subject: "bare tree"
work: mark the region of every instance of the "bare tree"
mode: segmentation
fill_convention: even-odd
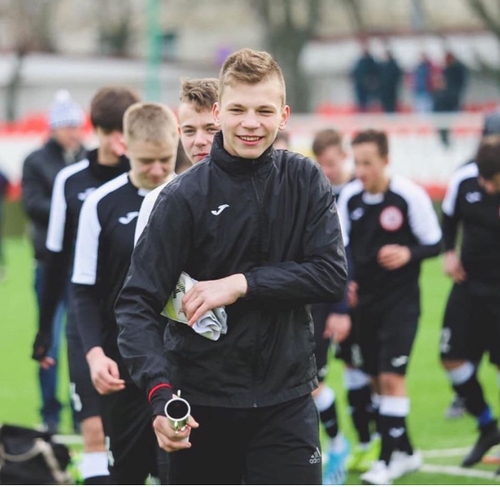
[[[300,57],[303,49],[314,35],[319,24],[320,12],[320,0],[258,0],[253,2],[261,19],[265,26],[267,47],[281,66],[287,81],[287,92],[288,102],[296,112],[305,112],[310,109],[308,80],[300,64]],[[306,11],[306,15],[299,14]]]
[[[5,119],[11,121],[17,119],[18,94],[21,82],[21,71],[25,57],[30,51],[53,52],[51,21],[53,10],[56,6],[58,0],[11,0],[8,10],[8,15],[13,26],[14,42],[14,51],[15,55],[9,79],[6,85],[6,108]]]
[[[122,0],[118,1],[110,0],[98,0],[96,6],[97,19],[99,32],[100,46],[103,55],[126,56],[131,42],[133,29],[132,24],[133,15],[130,0]]]
[[[490,1],[487,5],[483,0],[467,0],[471,9],[482,21],[484,25],[497,39],[500,44],[500,1],[496,0],[493,8],[487,6],[492,4]],[[484,59],[478,57],[481,72],[488,77],[493,78],[500,83],[500,68],[497,66],[493,66],[485,61]]]

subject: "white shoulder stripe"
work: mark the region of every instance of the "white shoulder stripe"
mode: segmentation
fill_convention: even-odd
[[[97,268],[99,248],[99,241],[101,230],[98,212],[98,204],[102,198],[128,183],[128,174],[124,173],[103,185],[90,194],[83,204],[79,219],[76,243],[72,282],[79,284],[92,285],[96,284],[97,274]]]
[[[460,185],[465,179],[477,178],[479,173],[476,163],[470,163],[458,168],[453,175],[450,181],[444,198],[442,204],[442,212],[451,217],[454,216],[457,197]]]
[[[404,198],[408,205],[408,215],[410,227],[418,242],[422,245],[433,245],[438,243],[441,239],[442,235],[440,225],[430,197],[424,188],[410,180],[400,176],[392,176],[390,184],[390,190]]]
[[[64,236],[66,221],[67,204],[65,194],[65,187],[67,179],[71,176],[86,169],[89,165],[88,158],[66,167],[59,171],[55,179],[53,189],[50,209],[50,213],[46,245],[47,249],[53,252],[60,252],[63,250]]]
[[[348,201],[356,194],[360,194],[363,190],[362,182],[358,180],[354,180],[345,185],[341,191],[339,196],[337,205],[339,218],[344,245],[347,246],[349,243],[350,225],[350,221],[348,211]]]

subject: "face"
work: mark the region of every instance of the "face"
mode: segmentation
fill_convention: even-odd
[[[244,83],[237,83],[225,86],[220,102],[214,105],[214,119],[220,123],[224,138],[224,147],[231,155],[248,159],[258,158],[266,149],[272,145],[278,131],[284,129],[288,120],[290,112],[290,108],[282,103],[283,93],[278,78],[271,78],[262,82],[252,85]]]
[[[353,145],[353,151],[355,163],[355,175],[362,183],[365,190],[370,193],[376,194],[384,191],[387,181],[386,169],[388,164],[388,157],[380,155],[377,144],[370,142]]]
[[[344,182],[345,168],[346,155],[340,146],[329,146],[317,156],[316,159],[325,175],[329,180],[332,185],[341,184]]]
[[[209,154],[211,149],[214,136],[219,130],[219,126],[215,122],[212,110],[203,110],[198,112],[192,104],[188,103],[181,103],[178,110],[178,116],[180,128],[180,137],[182,145],[188,157],[193,164],[199,162]]]
[[[108,133],[98,126],[95,130],[98,142],[98,159],[100,164],[107,165],[113,165],[118,163],[120,157],[125,154],[126,150],[123,134],[122,132],[117,130]]]
[[[486,179],[480,176],[479,179],[479,183],[488,194],[492,195],[496,194],[500,194],[500,173],[496,173],[491,179]]]
[[[74,151],[78,150],[81,145],[83,139],[83,135],[82,126],[76,127],[61,127],[53,129],[53,134],[54,138],[58,141],[65,150],[70,151]]]
[[[155,188],[166,181],[174,173],[178,142],[176,138],[172,137],[168,137],[167,139],[158,144],[153,143],[140,140],[132,141],[128,146],[127,154],[130,160],[131,168],[130,176],[134,185],[140,188],[150,190]]]

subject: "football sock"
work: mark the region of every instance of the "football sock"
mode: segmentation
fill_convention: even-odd
[[[464,399],[465,405],[467,410],[471,415],[475,416],[478,422],[478,426],[481,427],[492,422],[493,418],[489,407],[485,400],[482,388],[477,378],[474,366],[471,362],[467,362],[452,370],[448,371],[448,375],[451,381],[453,388],[458,395]]]
[[[371,437],[370,430],[370,421],[372,417],[371,398],[371,391],[369,386],[366,386],[360,389],[348,390],[348,400],[351,411],[351,415],[354,427],[355,427],[358,437],[360,443],[368,443]]]
[[[389,464],[393,451],[397,449],[405,452],[411,455],[413,451],[408,435],[406,425],[406,417],[409,412],[410,402],[408,397],[386,396],[381,396],[380,413],[381,452],[379,459]]]
[[[314,399],[317,408],[323,425],[329,438],[335,438],[339,431],[337,414],[335,400],[335,394],[333,390],[324,384],[321,389]]]
[[[107,452],[103,451],[101,452],[85,452],[83,455],[80,470],[85,484],[103,484],[109,478],[108,461]]]

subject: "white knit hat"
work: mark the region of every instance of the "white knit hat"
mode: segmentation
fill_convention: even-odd
[[[49,116],[49,124],[51,129],[63,127],[67,127],[82,126],[84,119],[84,114],[82,109],[76,102],[72,100],[70,93],[66,90],[58,90],[54,98],[54,101],[50,109]]]

